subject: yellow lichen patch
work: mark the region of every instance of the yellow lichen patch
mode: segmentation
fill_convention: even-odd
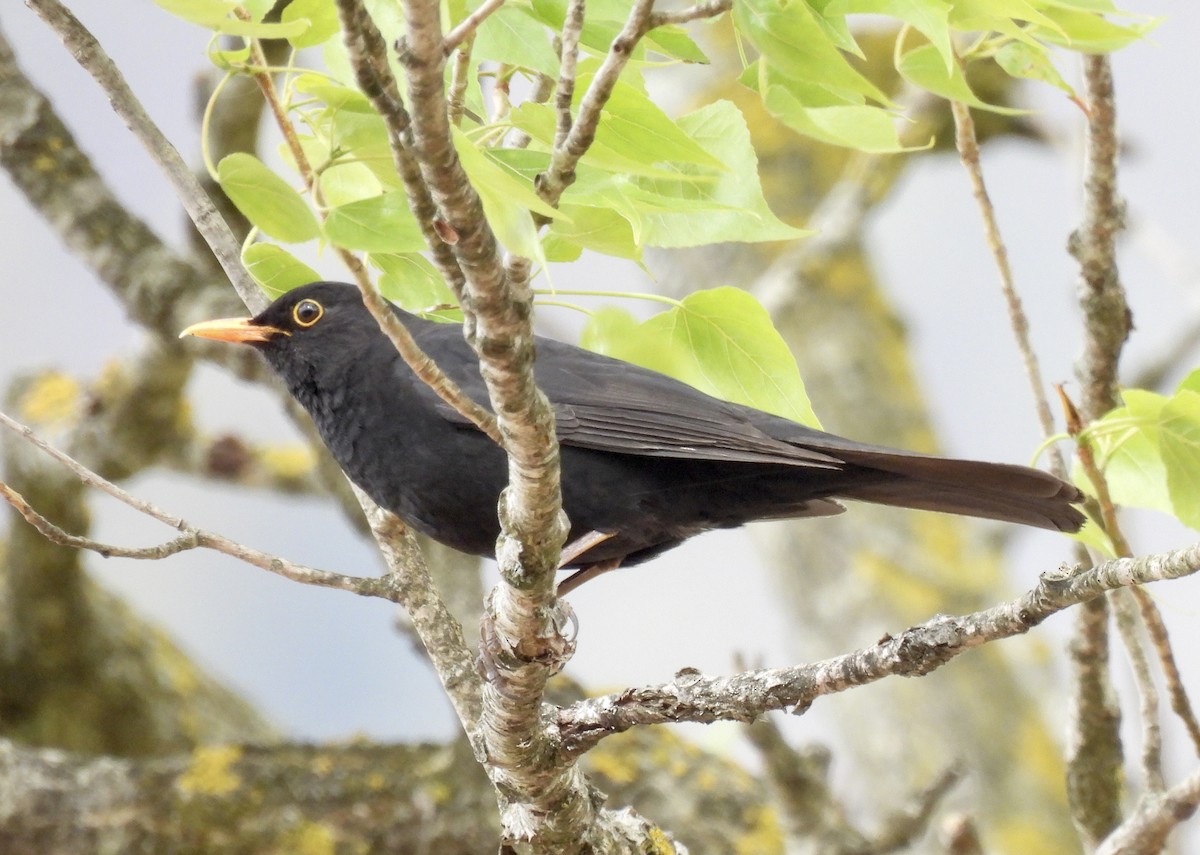
[[[236,746],[202,746],[193,751],[191,767],[180,777],[178,785],[183,793],[193,795],[220,796],[229,794],[241,786],[241,779],[231,768],[242,758],[242,749]]]
[[[332,829],[321,823],[304,821],[289,831],[284,842],[279,851],[286,852],[290,855],[333,855],[336,851],[336,840]]]
[[[268,446],[262,449],[259,454],[262,465],[277,477],[285,479],[298,479],[304,477],[313,470],[316,460],[311,448],[304,444]]]
[[[784,851],[784,839],[775,810],[762,806],[752,806],[745,809],[743,817],[749,829],[747,834],[737,841],[735,848],[737,855],[762,855]]]
[[[674,855],[677,851],[670,839],[662,830],[657,827],[652,827],[648,832],[647,837],[649,844],[648,852],[652,855]]]
[[[616,750],[610,750],[610,743],[604,743],[598,748],[591,751],[587,756],[590,765],[595,773],[603,776],[616,783],[632,783],[638,776],[638,770],[635,758],[631,752],[622,751],[618,745]]]
[[[47,372],[36,379],[21,398],[18,409],[23,419],[28,422],[44,425],[63,423],[75,417],[81,389],[78,382],[70,376],[60,372]]]

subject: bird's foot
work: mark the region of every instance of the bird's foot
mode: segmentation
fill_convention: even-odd
[[[613,537],[617,532],[603,532],[593,530],[568,543],[562,548],[559,565],[560,569],[572,563],[591,548]]]
[[[560,598],[579,587],[584,583],[601,575],[616,569],[620,566],[621,559],[610,559],[610,560],[588,565],[577,571],[559,584],[557,590],[557,596]]]

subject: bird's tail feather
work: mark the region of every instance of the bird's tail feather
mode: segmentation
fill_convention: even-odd
[[[903,453],[887,454],[872,450],[861,454],[838,450],[845,462],[903,477],[851,487],[838,493],[840,497],[915,509],[928,510],[1017,523],[1066,532],[1078,531],[1086,517],[1074,504],[1082,500],[1082,493],[1074,486],[1040,470],[1014,465],[931,457]]]

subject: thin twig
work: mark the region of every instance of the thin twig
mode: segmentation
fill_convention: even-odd
[[[649,21],[651,29],[666,25],[679,25],[697,20],[717,17],[731,9],[733,5],[733,0],[707,0],[680,10],[656,12],[651,15]]]
[[[249,547],[217,534],[200,529],[144,500],[134,496],[81,464],[44,440],[28,427],[0,412],[0,424],[24,438],[71,471],[86,485],[102,491],[132,508],[183,533],[180,537],[159,546],[141,550],[112,546],[66,533],[37,513],[17,492],[0,483],[0,494],[48,539],[65,546],[92,550],[104,555],[149,559],[161,558],[189,549],[202,547],[214,550],[289,579],[306,584],[349,591],[360,595],[396,600],[387,579],[355,577],[307,567]]]
[[[210,247],[225,273],[247,307],[256,312],[264,308],[268,301],[241,264],[241,246],[199,183],[193,172],[147,114],[120,72],[89,31],[57,0],[27,0],[27,4],[57,33],[76,60],[101,86],[114,110],[125,122],[168,178],[192,221]]]
[[[557,117],[554,144],[555,150],[564,147],[573,124],[572,110],[580,37],[585,19],[586,5],[585,0],[569,0],[560,39],[560,69],[554,97],[554,104]]]
[[[538,176],[536,184],[540,196],[552,206],[556,206],[563,193],[574,182],[576,165],[594,141],[603,109],[610,97],[625,66],[642,36],[648,31],[654,0],[635,0],[622,30],[613,41],[605,58],[582,99],[576,116],[561,144],[556,144],[553,148],[549,168]],[[564,93],[562,76],[556,99],[556,106],[559,112],[559,132],[563,125],[563,101],[568,111],[574,83],[573,77],[570,82],[571,89]]]
[[[994,207],[991,201],[984,181],[973,119],[966,104],[952,100],[950,104],[956,128],[956,142],[960,157],[970,179],[973,192],[983,220],[985,236],[999,275],[1000,287],[1008,309],[1009,319],[1033,398],[1036,412],[1044,438],[1056,434],[1054,421],[1036,353],[1030,340],[1028,319],[1020,296],[1016,291],[1006,246],[1000,232]],[[1051,471],[1060,477],[1066,477],[1067,470],[1064,458],[1057,446],[1051,445],[1048,450],[1051,462]]]
[[[447,110],[450,121],[456,127],[460,126],[465,112],[465,100],[471,67],[471,58],[475,37],[471,35],[460,43],[454,55],[454,63],[451,76],[451,83],[448,96]]]
[[[449,32],[445,35],[442,45],[444,55],[448,57],[458,46],[471,37],[482,22],[504,4],[505,0],[485,0],[482,4]]]
[[[156,546],[148,547],[125,547],[104,543],[85,537],[69,534],[37,512],[22,495],[7,484],[0,480],[0,497],[6,501],[32,526],[50,542],[65,547],[96,552],[106,558],[113,557],[152,560],[159,560],[200,546],[195,529],[189,527],[179,536]]]
[[[1116,188],[1118,147],[1111,70],[1107,55],[1083,56],[1087,109],[1087,152],[1084,181],[1085,198],[1082,222],[1067,244],[1080,265],[1079,298],[1084,320],[1084,352],[1075,369],[1082,388],[1081,411],[1085,426],[1117,404],[1117,378],[1120,353],[1131,328],[1131,317],[1115,264],[1115,236],[1123,226],[1123,212]],[[1122,821],[1122,749],[1119,730],[1120,713],[1111,694],[1107,610],[1097,601],[1080,610],[1070,648],[1074,672],[1068,745],[1068,791],[1072,818],[1087,849],[1096,846]]]
[[[343,250],[343,258],[350,256],[356,264],[351,265],[364,304],[409,368],[444,401],[461,413],[494,442],[500,445],[500,432],[492,413],[457,386],[419,346],[374,286],[360,261]],[[406,150],[398,138],[407,133],[408,117],[404,115],[390,70],[367,54],[368,43],[381,50],[386,48],[373,23],[360,9],[344,2],[339,5],[350,60],[360,84],[381,114],[393,116],[388,126],[395,128],[391,148]],[[380,67],[385,68],[388,78],[379,80]],[[397,168],[401,167],[400,160],[409,161],[397,154]],[[274,95],[274,86],[270,87],[269,101]]]
[[[891,812],[883,819],[880,829],[874,834],[868,851],[876,855],[909,849],[928,829],[934,812],[945,797],[963,777],[962,769],[952,766],[945,769],[929,784],[911,798],[910,802],[901,809]]]
[[[671,683],[624,690],[616,694],[583,700],[559,711],[557,718],[563,752],[568,756],[580,755],[607,736],[638,726],[680,721],[708,723],[719,720],[752,721],[765,712],[782,710],[803,714],[816,698],[877,681],[888,676],[917,676],[931,672],[958,655],[980,645],[1027,632],[1052,615],[1084,602],[1105,602],[1101,595],[1110,590],[1191,575],[1200,570],[1200,543],[1175,551],[1130,559],[1113,559],[1081,572],[1067,566],[1043,574],[1037,586],[1014,600],[959,617],[940,615],[867,648],[804,666],[750,671],[728,677],[705,677],[692,670],[681,671]]]
[[[1171,702],[1172,709],[1184,724],[1192,741],[1194,750],[1200,757],[1200,726],[1192,706],[1175,659],[1168,632],[1159,610],[1148,592],[1136,587],[1130,590],[1138,604],[1144,625],[1158,656],[1163,672],[1163,677]]]

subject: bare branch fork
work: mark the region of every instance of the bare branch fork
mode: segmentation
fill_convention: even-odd
[[[192,525],[181,518],[168,513],[149,502],[134,496],[76,461],[41,438],[30,428],[0,411],[0,424],[31,443],[74,473],[84,484],[102,491],[134,509],[182,533],[180,536],[158,546],[145,548],[128,548],[111,545],[66,533],[40,515],[12,488],[0,481],[0,495],[48,539],[60,545],[94,551],[102,555],[143,559],[159,559],[194,548],[206,548],[228,555],[265,570],[301,583],[344,590],[364,596],[379,597],[396,601],[386,578],[361,578],[310,568],[254,549]]]

